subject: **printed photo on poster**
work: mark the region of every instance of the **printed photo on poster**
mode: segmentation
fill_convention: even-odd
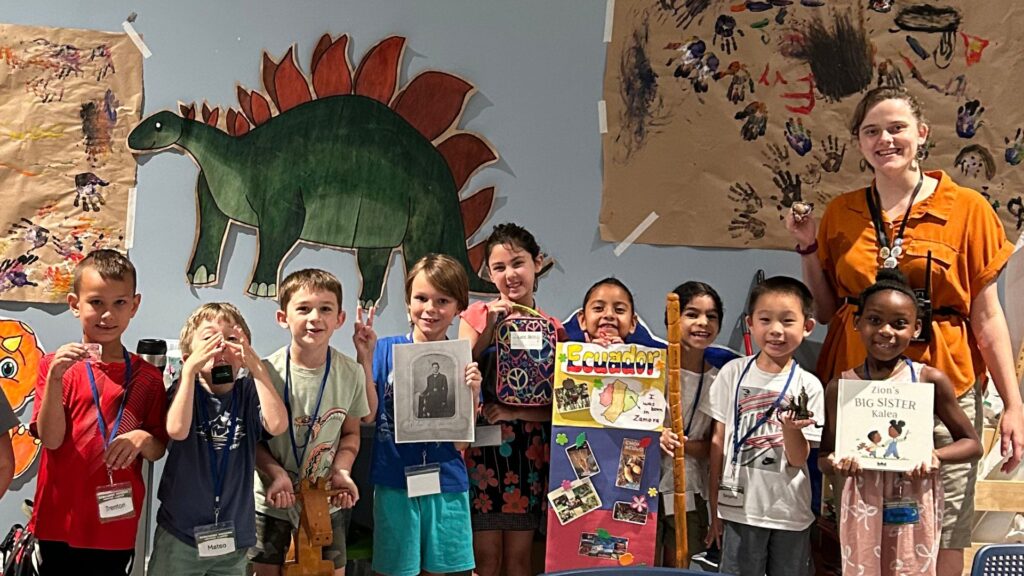
[[[641,441],[637,439],[624,438],[621,450],[615,486],[632,490],[639,490],[645,462],[646,454],[645,448],[641,446]]]
[[[613,519],[619,521],[642,525],[647,524],[648,513],[648,509],[645,501],[641,499],[637,502],[631,503],[620,501],[614,503],[613,508]]]
[[[397,443],[431,441],[474,442],[474,399],[464,380],[466,365],[472,360],[468,342],[459,340],[398,345],[394,346],[394,389],[395,437]]]
[[[836,457],[856,456],[862,468],[872,470],[909,471],[923,461],[929,461],[934,447],[932,429],[934,418],[934,384],[921,382],[867,381],[840,379],[838,386],[838,413],[836,433]]]
[[[565,378],[562,382],[561,387],[555,389],[555,401],[558,412],[563,413],[575,412],[590,409],[590,396],[587,382],[577,382],[570,378]]]
[[[572,481],[568,489],[561,487],[549,493],[548,498],[551,505],[555,512],[560,524],[564,525],[577,519],[588,513],[601,507],[602,503],[590,479]]]
[[[579,555],[597,558],[610,559],[616,560],[627,552],[629,543],[628,539],[613,536],[601,537],[594,533],[585,532],[580,535],[579,551]]]
[[[570,446],[566,448],[566,453],[570,463],[578,479],[585,479],[600,473],[600,468],[588,442],[584,442],[581,446]]]

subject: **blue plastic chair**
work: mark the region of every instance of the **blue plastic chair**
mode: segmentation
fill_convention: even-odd
[[[682,576],[706,576],[707,573],[701,571],[677,568],[653,567],[606,567],[604,568],[587,568],[555,572],[542,574],[541,576],[598,576],[602,575],[629,576],[671,575]]]
[[[971,576],[1024,576],[1024,544],[993,544],[982,547],[975,555],[972,566]]]

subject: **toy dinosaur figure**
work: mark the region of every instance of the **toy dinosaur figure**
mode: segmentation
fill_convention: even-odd
[[[326,34],[314,50],[311,81],[295,66],[292,48],[278,64],[264,54],[262,78],[269,100],[259,92],[237,88],[242,111],[227,110],[222,129],[220,110],[203,106],[203,121],[195,120],[195,108],[181,105],[182,116],[165,110],[146,118],[129,134],[128,145],[137,152],[154,152],[174,146],[184,150],[201,167],[196,189],[199,225],[186,278],[195,285],[216,284],[228,226],[232,222],[257,229],[258,253],[247,292],[260,297],[275,297],[282,262],[299,242],[355,250],[362,281],[359,303],[367,307],[381,297],[391,253],[400,248],[407,268],[427,253],[445,253],[457,259],[469,273],[472,292],[495,293],[494,286],[478,276],[484,260],[482,243],[467,249],[466,239],[476,232],[492,207],[494,188],[487,188],[460,201],[460,191],[476,170],[498,159],[492,148],[478,136],[455,129],[474,87],[453,75],[432,71],[422,73],[396,94],[404,38],[387,38],[368,52],[353,77],[347,61],[347,36],[333,40]]]

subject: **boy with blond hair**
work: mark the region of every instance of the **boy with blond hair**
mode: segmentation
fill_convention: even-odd
[[[180,342],[184,364],[167,416],[167,430],[172,442],[160,485],[156,535],[147,573],[151,576],[198,574],[205,576],[236,576],[245,572],[247,549],[256,543],[253,489],[256,445],[282,432],[287,428],[286,409],[273,387],[268,372],[250,344],[251,332],[239,310],[229,303],[205,303],[190,315],[181,332]],[[243,366],[249,374],[239,374]]]
[[[333,544],[323,549],[324,559],[333,562],[336,576],[343,576],[347,559],[345,542],[350,510],[358,498],[358,491],[350,473],[360,445],[360,419],[372,413],[367,401],[367,381],[364,368],[354,360],[331,347],[330,340],[334,332],[344,324],[345,314],[342,309],[342,285],[336,277],[323,270],[307,269],[292,273],[284,279],[279,289],[280,307],[276,314],[278,323],[290,332],[291,343],[263,360],[274,386],[284,399],[288,422],[286,432],[260,446],[257,452],[257,469],[259,476],[255,484],[257,541],[250,553],[258,576],[279,576],[299,515],[294,496],[300,480],[327,477],[332,487],[343,489],[343,494],[332,497],[331,516],[334,535]]]
[[[122,346],[121,338],[138,309],[142,297],[136,291],[136,269],[124,255],[112,250],[96,250],[84,258],[74,269],[72,292],[68,296],[69,309],[82,325],[82,342],[67,343],[41,359],[31,426],[43,447],[35,495],[35,504],[29,528],[38,538],[37,555],[40,576],[75,574],[87,567],[92,573],[108,575],[129,574],[133,565],[136,534],[145,494],[141,457],[153,462],[163,456],[167,440],[164,420],[166,397],[161,372]]]

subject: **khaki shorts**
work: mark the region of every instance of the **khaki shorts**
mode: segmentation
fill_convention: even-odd
[[[977,462],[957,464],[942,464],[941,469],[945,503],[943,513],[940,549],[962,549],[970,547],[972,543],[971,534],[974,515],[974,499],[977,476]],[[981,397],[980,386],[976,385],[957,399],[959,404],[981,437],[982,422]],[[936,418],[933,433],[934,444],[936,448],[951,444],[953,440],[947,428]]]

